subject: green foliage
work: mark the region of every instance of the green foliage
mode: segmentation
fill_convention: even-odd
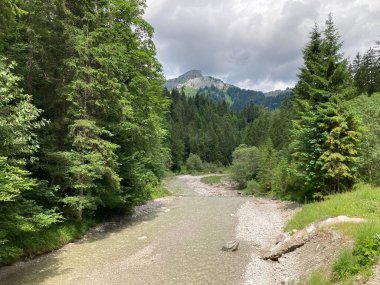
[[[25,164],[31,162],[33,153],[39,148],[36,139],[35,130],[43,126],[44,122],[39,119],[40,111],[31,102],[31,97],[25,94],[22,89],[18,87],[19,78],[12,73],[13,64],[7,65],[5,58],[0,58],[0,135],[2,139],[0,143],[0,250],[0,264],[22,253],[22,249],[14,244],[14,240],[20,235],[25,233],[36,232],[49,226],[60,218],[60,214],[56,214],[54,210],[48,210],[44,209],[34,201],[26,197],[26,193],[38,187],[38,182],[34,179],[30,178],[30,174],[25,168]]]
[[[377,42],[377,48],[371,48],[362,56],[358,53],[353,63],[353,81],[354,85],[359,93],[365,93],[370,96],[376,92],[380,92],[380,65],[379,46],[380,42]]]
[[[380,93],[375,93],[370,97],[363,95],[357,97],[347,102],[348,107],[356,113],[360,119],[364,127],[364,134],[360,142],[359,172],[361,180],[376,185],[380,185],[380,123],[379,125],[380,117]]]
[[[190,173],[195,172],[199,172],[203,170],[203,163],[201,159],[198,155],[194,154],[190,154],[187,160],[186,161],[186,165],[187,169]]]
[[[287,225],[287,229],[298,229],[303,228],[310,224],[327,218],[341,215],[345,215],[353,217],[359,217],[369,219],[366,223],[353,225],[347,224],[337,226],[337,229],[351,236],[355,239],[355,244],[353,249],[344,249],[333,265],[331,276],[327,275],[316,274],[324,280],[328,277],[331,279],[325,284],[340,282],[345,282],[342,284],[350,284],[358,274],[368,278],[372,267],[377,261],[380,254],[380,225],[379,221],[380,217],[380,195],[379,189],[366,185],[358,185],[354,191],[341,194],[331,195],[324,201],[304,205],[301,211],[296,213]],[[315,284],[310,281],[308,284]],[[316,281],[319,278],[314,277]]]
[[[249,195],[253,194],[260,195],[266,195],[284,197],[294,183],[288,170],[288,161],[285,155],[274,149],[272,144],[269,140],[267,143],[258,148],[244,145],[239,146],[233,153],[233,162],[230,168],[230,175],[233,180],[238,183],[239,187],[243,189],[244,188],[245,193]]]
[[[214,184],[218,184],[220,183],[222,178],[224,177],[219,175],[217,176],[206,176],[201,178],[201,182],[205,183],[206,184],[212,185]]]
[[[178,172],[184,166],[185,162],[191,153],[199,155],[204,162],[211,163],[218,165],[230,165],[232,152],[240,140],[238,116],[230,111],[226,102],[216,104],[205,97],[197,96],[191,99],[173,89],[172,94],[167,94],[172,100],[169,117],[169,127],[170,133],[169,140],[172,162],[171,169]]]
[[[240,145],[233,153],[233,161],[231,166],[229,170],[230,170],[231,178],[238,183],[240,188],[245,188],[248,181],[256,178],[258,174],[261,156],[260,151],[257,147],[249,147],[246,145]]]
[[[246,182],[246,186],[243,190],[243,194],[246,195],[264,195],[265,193],[262,186],[258,181],[254,180],[250,180]]]
[[[323,201],[304,205],[301,211],[296,213],[289,222],[286,229],[298,229],[303,228],[313,222],[325,219],[334,216],[345,215],[354,217],[373,218],[377,218],[380,212],[380,192],[378,188],[375,188],[369,185],[363,185],[359,184],[354,191],[338,194],[330,195]]]
[[[340,37],[335,28],[331,15],[326,22],[326,28],[322,36],[317,27],[311,32],[310,41],[303,51],[304,64],[299,75],[299,81],[295,89],[295,96],[296,100],[295,107],[298,117],[293,123],[292,136],[292,154],[295,164],[295,173],[302,180],[310,196],[338,192],[349,189],[356,180],[356,176],[358,161],[359,143],[361,135],[361,127],[358,118],[343,103],[348,100],[352,91],[349,85],[350,76],[347,61],[340,52],[342,44],[338,41]]]
[[[359,274],[363,276],[369,276],[373,265],[377,263],[380,253],[380,246],[379,223],[376,224],[369,224],[361,228],[361,231],[357,233],[355,245],[353,249],[349,249],[343,250],[333,265],[332,272],[333,270],[333,278],[335,282],[344,281],[352,281]]]
[[[165,186],[161,185],[160,185],[153,188],[150,194],[151,195],[151,199],[156,199],[164,197],[169,196],[172,194]]]
[[[333,285],[333,283],[329,281],[327,277],[323,274],[319,272],[313,272],[309,279],[305,282],[301,282],[300,284],[314,285]]]
[[[31,232],[24,234],[19,234],[12,240],[12,244],[21,250],[14,252],[8,252],[8,256],[2,260],[2,264],[8,264],[20,258],[21,256],[26,257],[31,257],[58,249],[68,243],[83,236],[98,220],[86,218],[80,222],[66,221],[54,224],[48,227],[44,228],[43,232]]]
[[[169,150],[165,144],[166,136],[166,117],[169,106],[169,99],[161,95],[164,81],[160,65],[155,57],[156,50],[152,41],[153,29],[143,18],[145,3],[139,0],[123,1],[69,1],[58,0],[50,1],[32,0],[28,1],[6,0],[0,3],[1,16],[0,23],[0,140],[1,175],[0,194],[1,254],[8,255],[5,259],[21,254],[28,246],[14,242],[26,232],[35,231],[35,237],[39,237],[38,230],[45,229],[60,217],[54,212],[58,208],[68,220],[79,220],[103,213],[123,212],[133,205],[151,197],[169,163]],[[51,227],[52,234],[60,229]],[[25,95],[21,86],[31,95]],[[13,221],[13,229],[8,228]],[[41,245],[51,247],[41,241]],[[46,120],[40,119],[41,113]],[[9,62],[17,62],[17,66]]]

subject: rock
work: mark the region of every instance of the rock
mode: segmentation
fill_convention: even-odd
[[[266,260],[278,261],[281,256],[285,254],[293,251],[302,246],[309,241],[316,235],[318,230],[323,226],[331,225],[339,223],[344,223],[348,222],[355,223],[360,223],[366,221],[365,219],[357,218],[350,218],[346,216],[337,216],[339,217],[329,218],[316,224],[312,224],[306,228],[301,230],[292,230],[293,235],[285,234],[280,235],[276,239],[276,245],[267,252],[262,255],[262,258]]]
[[[119,226],[119,223],[113,222],[104,222],[104,223],[97,225],[90,230],[89,234],[103,233],[108,231],[112,230],[118,226]]]
[[[165,209],[164,212],[166,213],[170,212],[170,209]]]
[[[283,233],[279,235],[276,237],[276,245],[280,243],[285,241],[289,236],[289,234]]]
[[[230,215],[231,217],[235,217],[235,214],[231,213]]]
[[[228,252],[232,252],[238,250],[239,244],[239,242],[235,240],[234,240],[227,242],[222,248],[222,250]]]
[[[298,231],[293,235],[286,238],[281,242],[280,242],[268,252],[263,255],[262,256],[263,259],[268,260],[276,261],[284,254],[291,252],[300,247],[301,247],[308,241],[316,234],[316,230],[311,230],[308,228],[309,229],[305,229]]]
[[[281,285],[287,285],[291,282],[289,282],[289,278],[285,278],[282,282],[281,280]]]
[[[137,238],[139,239],[137,240],[143,240],[147,239],[147,236],[142,236]]]

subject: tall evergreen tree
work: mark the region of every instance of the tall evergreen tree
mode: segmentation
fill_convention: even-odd
[[[31,102],[31,96],[25,94],[23,90],[18,87],[20,79],[12,73],[14,64],[8,64],[6,58],[0,57],[0,147],[0,264],[11,256],[19,254],[23,251],[11,243],[23,234],[40,230],[55,222],[60,216],[53,211],[44,209],[34,201],[28,198],[26,194],[38,186],[38,182],[30,177],[30,173],[26,169],[26,164],[31,164],[34,152],[38,149],[36,138],[35,130],[43,126],[44,122],[39,118],[41,110],[37,109]]]
[[[341,105],[349,96],[352,91],[350,87],[350,76],[347,62],[340,50],[342,45],[330,14],[324,31],[323,38],[316,28],[312,32],[310,41],[304,51],[304,65],[299,76],[300,81],[295,89],[295,94],[299,119],[294,122],[293,135],[293,155],[297,164],[297,172],[308,188],[310,193],[320,192],[325,193],[340,191],[351,186],[355,179],[355,175],[358,152],[358,143],[360,135],[360,129],[358,121],[354,114]]]

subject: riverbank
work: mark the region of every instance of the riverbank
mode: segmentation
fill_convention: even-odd
[[[313,274],[309,281],[303,283],[312,285],[317,284],[322,284],[327,285],[339,283],[340,284],[367,284],[366,282],[371,279],[380,280],[380,270],[375,268],[376,275],[372,278],[374,266],[379,261],[380,251],[380,189],[367,185],[358,185],[353,191],[329,196],[325,201],[308,204],[303,206],[302,210],[295,214],[287,225],[287,230],[299,229],[327,218],[345,215],[352,217],[363,218],[368,221],[360,224],[344,223],[337,224],[329,227],[330,232],[334,231],[339,233],[352,241],[350,245],[344,244],[340,247],[340,254],[333,260],[331,265],[327,270],[317,271]],[[371,281],[369,284],[379,284]]]
[[[312,272],[329,272],[343,247],[354,248],[352,239],[339,229],[353,227],[347,224],[319,230],[300,247],[286,252],[275,261],[266,260],[262,257],[288,235],[284,230],[300,229],[312,222],[335,214],[327,212],[323,209],[335,208],[329,202],[307,205],[302,209],[295,203],[243,196],[223,177],[219,183],[204,184],[204,176],[181,175],[173,178],[167,184],[173,196],[150,201],[143,205],[135,207],[133,215],[124,219],[100,224],[92,228],[83,238],[60,249],[27,262],[21,262],[0,271],[0,283],[13,285],[24,284],[92,284],[141,284],[141,279],[147,284],[250,284],[270,285],[291,284],[306,281],[312,274],[313,278],[308,284],[330,284],[328,283],[313,283],[319,275]],[[229,240],[235,240],[240,243],[238,251],[231,253],[221,251],[222,246]],[[312,207],[317,207],[318,215],[310,214]],[[340,197],[340,204],[347,200]],[[341,213],[353,216],[351,212]],[[363,200],[356,196],[359,203]]]
[[[80,221],[63,220],[44,229],[45,230],[34,232],[29,232],[12,239],[13,245],[17,250],[9,250],[9,254],[5,257],[1,256],[3,261],[0,265],[0,269],[3,266],[7,266],[21,260],[30,260],[38,256],[57,250],[70,243],[81,239],[94,228],[101,227],[102,224],[108,224],[108,220],[112,220],[115,218],[105,218],[104,216],[98,215],[99,216],[85,217]],[[151,205],[150,201],[155,200],[171,195],[170,191],[166,189],[164,181],[161,185],[153,189],[151,195],[151,200],[148,200],[146,205]],[[133,214],[137,208],[137,212],[141,207],[139,206],[135,206],[132,210]],[[146,207],[142,204],[142,208]],[[120,219],[119,215],[116,219]]]

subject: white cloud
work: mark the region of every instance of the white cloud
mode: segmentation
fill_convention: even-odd
[[[230,83],[260,90],[277,89],[281,86],[295,84],[298,67],[302,64],[301,51],[308,39],[308,35],[315,22],[323,23],[329,12],[333,13],[336,24],[345,43],[344,50],[348,56],[352,56],[358,51],[365,51],[374,41],[379,39],[380,31],[380,1],[366,0],[349,1],[345,0],[188,0],[181,1],[166,0],[147,0],[146,19],[152,24],[156,31],[155,41],[158,52],[158,58],[163,65],[164,71],[168,78],[177,76],[191,69],[199,69],[208,75],[218,76]]]

